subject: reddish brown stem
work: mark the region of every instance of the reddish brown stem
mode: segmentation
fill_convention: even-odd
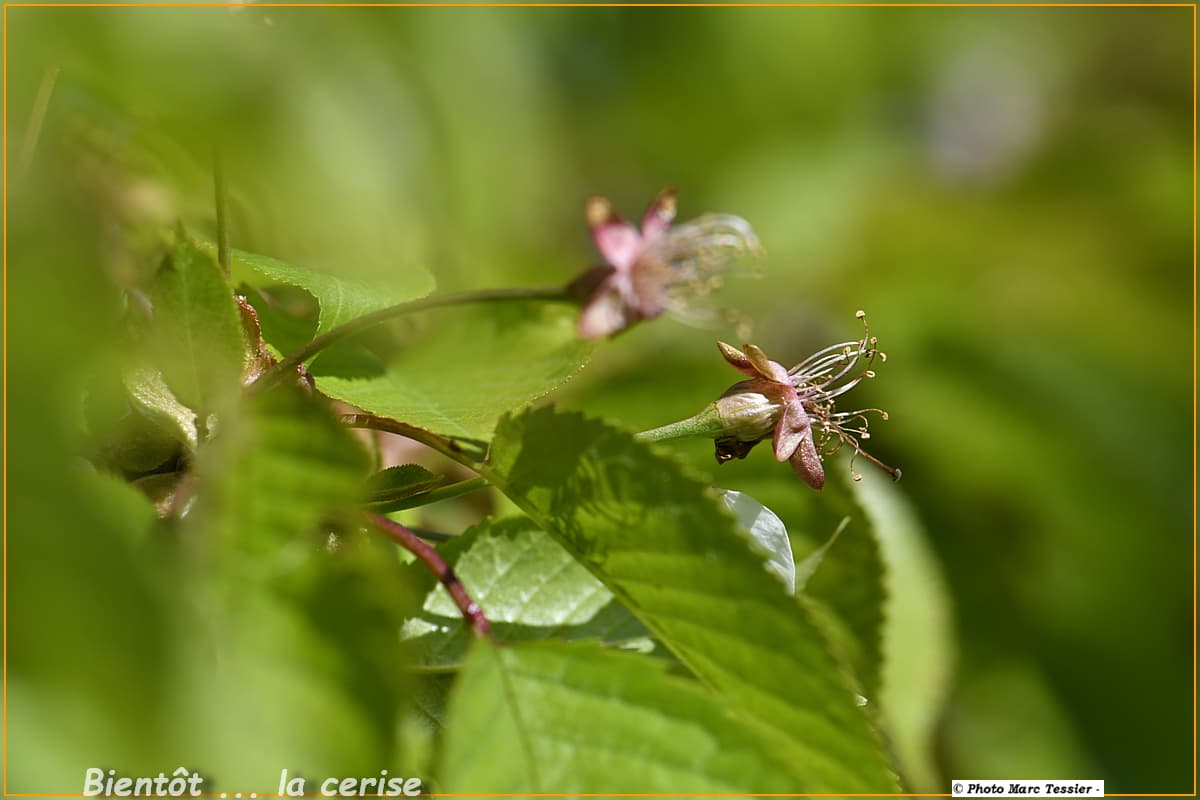
[[[442,583],[461,612],[465,622],[476,637],[489,637],[490,624],[479,605],[473,601],[451,568],[441,556],[438,551],[407,528],[382,515],[367,512],[365,516],[372,525],[414,554]]]

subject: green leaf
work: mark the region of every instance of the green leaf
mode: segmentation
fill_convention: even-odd
[[[160,523],[152,502],[143,493],[111,473],[81,470],[78,477],[79,487],[78,495],[89,511],[89,525],[101,524],[120,534],[128,545],[135,546],[144,544]]]
[[[416,675],[416,682],[410,700],[410,718],[423,729],[430,733],[438,732],[444,727],[446,709],[453,682],[458,672],[423,672]]]
[[[237,292],[246,297],[246,302],[254,309],[259,321],[260,339],[278,354],[288,354],[307,344],[315,336],[320,312],[320,304],[310,293],[297,287],[284,285],[256,287],[242,281],[237,284]]]
[[[399,725],[398,737],[403,746],[389,764],[394,775],[430,777],[435,773],[435,751],[440,744],[448,698],[457,673],[428,672],[412,674],[412,684]],[[428,792],[437,790],[430,780],[426,780],[424,791]]]
[[[153,319],[147,332],[150,351],[166,382],[180,403],[204,416],[220,408],[239,388],[245,353],[245,346],[239,314],[229,285],[215,262],[186,238],[181,238],[157,274],[149,293],[153,308]]]
[[[936,731],[949,690],[955,656],[952,614],[948,588],[916,512],[891,480],[872,471],[855,486],[855,494],[870,519],[888,569],[889,581],[888,603],[883,630],[884,659],[880,691],[882,715],[909,791],[936,791],[945,781],[937,768],[934,749]]]
[[[649,647],[648,630],[621,605],[603,585],[532,521],[522,517],[481,524],[442,544],[439,549],[473,599],[484,609],[496,638],[504,642],[547,639],[594,639],[610,644]],[[428,592],[420,614],[406,622],[402,635],[417,646],[417,664],[430,669],[458,668],[471,641],[458,610],[439,583],[424,569],[419,585]]]
[[[96,364],[87,385],[82,405],[83,420],[89,433],[89,456],[97,467],[115,469],[125,476],[143,475],[156,470],[179,456],[190,457],[199,441],[196,414],[178,402],[158,370],[144,366],[125,367],[118,358],[106,363]]]
[[[388,282],[367,283],[292,264],[270,257],[233,249],[231,255],[234,278],[260,285],[275,283],[301,288],[313,295],[320,305],[317,335],[365,314],[423,296],[433,289],[433,279],[423,267],[408,265],[397,269]]]
[[[819,559],[819,565],[805,584],[804,594],[833,617],[824,619],[827,634],[837,641],[839,655],[845,659],[859,684],[859,689],[872,705],[876,703],[883,655],[882,639],[887,593],[884,583],[886,569],[873,525],[851,492],[852,481],[845,469],[830,469],[820,501],[812,506],[808,526],[820,542],[841,528],[835,544],[827,547]]]
[[[393,500],[407,497],[430,490],[447,482],[446,476],[436,474],[417,464],[408,464],[386,468],[369,477],[366,486],[367,501]]]
[[[268,763],[307,775],[370,774],[392,754],[405,669],[395,635],[406,613],[403,569],[390,542],[353,527],[333,536],[330,520],[353,519],[369,460],[363,447],[336,419],[323,399],[287,386],[247,399],[241,414],[223,417],[217,436],[198,453],[196,503],[186,518],[185,540],[191,541],[206,565],[207,586],[197,597],[208,634],[199,638],[189,660],[187,695],[196,706],[181,718],[208,734],[197,766],[220,776],[224,785],[273,792],[261,765]],[[211,636],[214,652],[202,651]]]
[[[8,793],[77,794],[86,767],[116,763],[139,774],[155,774],[170,759],[176,731],[168,709],[177,690],[169,664],[183,629],[193,637],[197,628],[172,625],[177,603],[172,566],[156,546],[169,538],[146,498],[114,475],[94,470],[71,452],[74,441],[64,420],[75,386],[62,375],[41,375],[27,355],[19,357],[9,399],[21,420],[40,420],[39,424],[10,425],[10,454],[19,454],[8,474],[7,594],[10,612],[5,627],[8,644]]]
[[[220,435],[198,458],[198,471],[212,498],[201,515],[212,514],[218,536],[241,555],[262,556],[269,561],[279,557],[279,547],[315,535],[320,522],[336,511],[352,508],[359,499],[370,461],[364,448],[336,419],[323,399],[307,396],[297,388],[288,387],[248,398],[240,414],[221,419]],[[238,558],[239,562],[251,567],[257,562]]]
[[[826,554],[834,544],[850,521],[850,517],[845,517],[827,540],[803,559],[797,566],[797,591],[804,591],[808,581],[820,566]]]
[[[449,308],[429,313],[426,327],[408,340],[395,352],[382,375],[351,378],[321,374],[321,360],[314,361],[313,368],[320,391],[373,413],[397,419],[447,435],[481,439],[489,437],[499,416],[551,391],[577,371],[585,362],[592,347],[578,338],[575,327],[576,309],[559,304],[515,302],[484,306]]]
[[[796,592],[797,572],[790,540],[782,520],[772,511],[748,495],[738,491],[718,489],[718,494],[720,498],[734,515],[739,523],[767,555],[767,570],[781,579],[789,594]]]
[[[797,768],[770,737],[733,717],[724,701],[693,682],[667,674],[663,662],[588,646],[542,643],[500,648],[482,641],[471,652],[450,701],[439,775],[443,792],[670,793],[789,793],[804,784]]]
[[[161,372],[144,367],[137,367],[129,370],[124,377],[124,383],[131,405],[135,411],[169,437],[185,445],[189,453],[195,450],[198,443],[196,413],[178,401],[165,382]]]
[[[586,566],[692,671],[786,743],[789,755],[805,777],[793,789],[808,792],[885,792],[897,790],[883,750],[847,679],[809,615],[804,599],[791,597],[777,581],[764,575],[762,561],[733,519],[710,492],[675,461],[626,433],[576,415],[541,409],[503,420],[482,472]]]
[[[1107,765],[1088,752],[1087,735],[1068,712],[1059,695],[1060,690],[1049,680],[1043,668],[1022,652],[998,654],[979,667],[978,673],[963,675],[955,681],[953,700],[939,729],[959,734],[950,740],[942,738],[938,754],[952,764],[971,762],[981,776],[994,777],[1016,774],[1017,770],[1033,779],[1048,779],[1063,775],[1090,775],[1109,774]]]

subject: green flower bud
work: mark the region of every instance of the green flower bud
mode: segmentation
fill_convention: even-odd
[[[771,435],[780,418],[783,407],[782,403],[762,391],[765,381],[759,380],[742,381],[732,387],[714,403],[721,425],[721,437],[741,442],[756,442]]]

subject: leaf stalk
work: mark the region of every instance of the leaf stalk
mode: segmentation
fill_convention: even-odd
[[[369,505],[373,511],[385,513],[423,506],[460,496],[488,487],[490,483],[482,477],[476,477],[414,494],[409,494],[392,499],[384,497],[378,497],[372,500]]]

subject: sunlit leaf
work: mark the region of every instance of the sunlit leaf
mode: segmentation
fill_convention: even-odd
[[[797,584],[805,586],[807,595],[846,622],[835,622],[846,635],[841,655],[859,686],[859,693],[873,700],[882,656],[880,641],[884,612],[886,567],[879,555],[873,532],[854,497],[848,491],[850,471],[843,457],[826,460],[827,483],[822,492],[807,491],[788,467],[775,462],[768,448],[760,447],[743,460],[734,460],[715,468],[711,479],[723,486],[742,491],[772,510],[786,525],[797,562]],[[727,385],[717,372],[716,380],[706,376],[707,364],[681,361],[647,370],[639,366],[596,381],[594,371],[585,372],[578,381],[588,384],[586,407],[598,406],[604,414],[650,427],[672,418],[695,413],[695,397],[712,396]],[[714,470],[711,442],[695,439],[669,443],[670,450],[699,470]],[[846,525],[836,543],[822,550],[842,523]],[[566,392],[574,392],[577,384],[572,381]]]
[[[733,716],[726,702],[693,682],[666,674],[663,662],[588,646],[543,643],[500,648],[481,642],[471,652],[451,699],[439,774],[446,792],[687,793],[792,792],[803,783],[801,766],[791,762],[777,741]]]
[[[676,462],[623,432],[580,416],[543,409],[505,419],[500,425],[485,474],[607,586],[689,668],[780,739],[803,777],[796,791],[893,791],[896,787],[878,739],[841,670],[807,612],[804,601],[790,596],[778,581],[764,574],[762,560],[726,509]]]
[[[545,639],[589,639],[626,646],[650,647],[649,632],[617,601],[608,590],[553,539],[528,518],[515,518],[492,523],[484,523],[440,545],[439,550],[473,598],[485,610],[496,638],[502,642]],[[445,592],[430,576],[421,582],[429,591],[420,614],[405,623],[404,634],[417,647],[418,663],[427,668],[446,669],[460,665],[470,639],[459,612]]]
[[[123,379],[132,407],[143,417],[166,435],[185,444],[190,452],[198,445],[196,413],[178,401],[163,379],[161,372],[144,367],[129,369]]]
[[[382,374],[351,377],[322,374],[320,359],[314,365],[318,388],[326,394],[376,414],[392,417],[439,433],[476,438],[489,437],[499,416],[551,391],[577,371],[587,359],[592,347],[577,337],[574,308],[556,304],[515,302],[502,305],[446,309],[428,314],[424,329],[404,342],[390,358]]]
[[[259,285],[282,284],[303,289],[313,295],[321,306],[316,334],[323,333],[355,318],[380,309],[420,297],[433,288],[432,278],[424,268],[414,265],[398,266],[391,279],[370,284],[340,276],[332,272],[319,271],[266,256],[234,249],[231,254],[234,277]]]
[[[778,516],[771,510],[744,493],[732,490],[718,490],[719,497],[734,514],[739,524],[749,532],[755,542],[768,554],[767,569],[780,578],[790,594],[794,593],[797,586],[797,568],[786,528]]]

